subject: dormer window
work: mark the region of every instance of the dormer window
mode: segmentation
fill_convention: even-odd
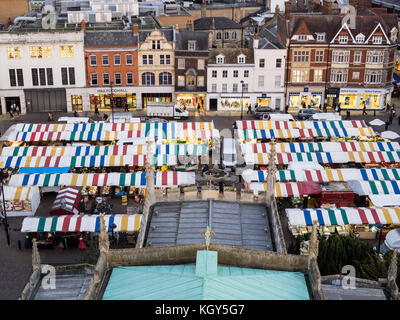
[[[216,57],[216,60],[217,64],[223,64],[224,62],[224,56],[222,55],[220,55]]]
[[[317,41],[325,41],[325,33],[318,33],[316,34],[317,36]]]
[[[373,39],[372,37],[373,44],[382,44],[382,36],[373,36]]]
[[[360,35],[359,33],[356,37],[356,42],[359,43],[364,43],[365,41],[365,37],[364,35],[360,33]]]
[[[298,35],[298,41],[307,41],[307,35]]]
[[[348,36],[346,35],[340,35],[339,38],[339,43],[347,43],[348,41]]]
[[[188,43],[188,50],[191,51],[195,51],[196,49],[196,41],[194,40],[189,40]]]
[[[244,64],[245,62],[245,56],[243,55],[239,55],[238,58],[238,63],[240,64]]]

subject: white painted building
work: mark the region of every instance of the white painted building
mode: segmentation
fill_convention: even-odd
[[[226,48],[224,49],[215,49],[210,52],[208,61],[207,78],[207,99],[206,110],[215,110],[238,111],[243,107],[243,112],[247,112],[248,105],[254,106],[256,102],[256,94],[253,93],[254,65],[253,49]]]
[[[253,92],[257,94],[257,104],[271,107],[271,108],[283,111],[284,109],[284,104],[285,86],[284,88],[285,71],[286,49],[283,49],[267,40],[265,37],[260,39],[254,39],[253,45],[254,49],[254,75]]]
[[[73,32],[0,32],[0,60],[2,64],[2,71],[0,75],[0,94],[1,110],[4,115],[12,105],[19,105],[22,113],[53,111],[72,111],[72,99],[79,94],[85,86],[84,31]]]

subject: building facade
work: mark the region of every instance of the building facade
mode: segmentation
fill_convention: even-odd
[[[146,108],[147,102],[174,102],[174,85],[175,81],[174,68],[175,56],[174,52],[175,42],[175,30],[171,28],[169,29],[145,30],[141,30],[139,38],[138,61],[139,85],[140,103],[136,104],[138,109]]]
[[[254,56],[253,49],[214,49],[210,51],[208,62],[207,75],[207,84],[208,98],[207,110],[240,111],[247,112],[249,105],[254,106],[256,102],[258,94],[254,93],[253,87],[254,75]]]
[[[180,30],[177,34],[175,48],[175,93],[176,103],[190,109],[194,109],[198,108],[202,111],[206,109],[207,77],[207,71],[209,48],[209,36],[207,32],[195,32],[184,30]]]
[[[137,109],[137,95],[139,82],[138,73],[138,46],[139,30],[137,25],[134,25],[133,30],[115,31],[87,31],[85,34],[85,44],[86,88],[82,105],[73,105],[74,110],[89,110],[93,111],[96,107],[100,110],[111,110],[111,105],[113,100],[113,105],[116,110],[120,109],[125,110],[126,107],[133,109]]]
[[[72,107],[75,96],[80,95],[85,86],[84,41],[84,32],[78,32],[0,32],[0,59],[3,71],[0,75],[0,96],[1,108],[3,115],[14,106],[19,106],[22,113],[57,111],[72,111]]]

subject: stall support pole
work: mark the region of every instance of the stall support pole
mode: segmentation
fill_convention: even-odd
[[[381,227],[379,228],[380,230],[378,238],[378,256],[380,253],[380,247],[381,243],[382,231],[383,228]]]
[[[10,239],[9,235],[8,226],[7,216],[5,204],[4,190],[3,185],[3,181],[1,178],[0,184],[1,182],[1,187],[2,199],[3,205],[2,209],[4,216],[4,224],[7,241],[7,246],[10,246]]]

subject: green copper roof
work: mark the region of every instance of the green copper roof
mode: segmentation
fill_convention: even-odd
[[[114,268],[103,296],[103,300],[310,300],[304,273],[234,267],[218,265],[214,267],[217,262],[217,252],[207,251],[198,251],[197,256],[197,265],[139,266]]]

